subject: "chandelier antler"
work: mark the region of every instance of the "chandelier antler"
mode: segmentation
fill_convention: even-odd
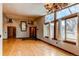
[[[69,3],[47,3],[49,4],[45,4],[44,8],[45,6],[46,10],[48,10],[48,12],[53,11],[55,11],[63,8],[69,5],[67,4]]]

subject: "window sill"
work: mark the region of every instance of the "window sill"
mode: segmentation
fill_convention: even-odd
[[[45,38],[50,38],[47,36],[45,36]]]
[[[76,42],[68,41],[69,40],[64,40],[64,42],[71,44],[76,45]]]
[[[52,40],[58,40],[53,38],[52,38]]]

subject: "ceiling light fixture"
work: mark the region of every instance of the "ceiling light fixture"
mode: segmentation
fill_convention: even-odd
[[[69,3],[48,3],[44,5],[45,9],[49,12],[53,12],[63,8],[69,5],[67,4]]]

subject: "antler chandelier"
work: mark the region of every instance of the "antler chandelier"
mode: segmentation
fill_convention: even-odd
[[[69,5],[67,4],[69,3],[47,3],[49,4],[45,4],[44,6],[48,12],[53,11],[55,11],[63,8]]]

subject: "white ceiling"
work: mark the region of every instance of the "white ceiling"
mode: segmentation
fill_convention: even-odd
[[[31,16],[42,16],[46,14],[46,9],[44,7],[44,3],[4,3],[3,6],[3,12],[7,14],[14,14],[18,15]]]

